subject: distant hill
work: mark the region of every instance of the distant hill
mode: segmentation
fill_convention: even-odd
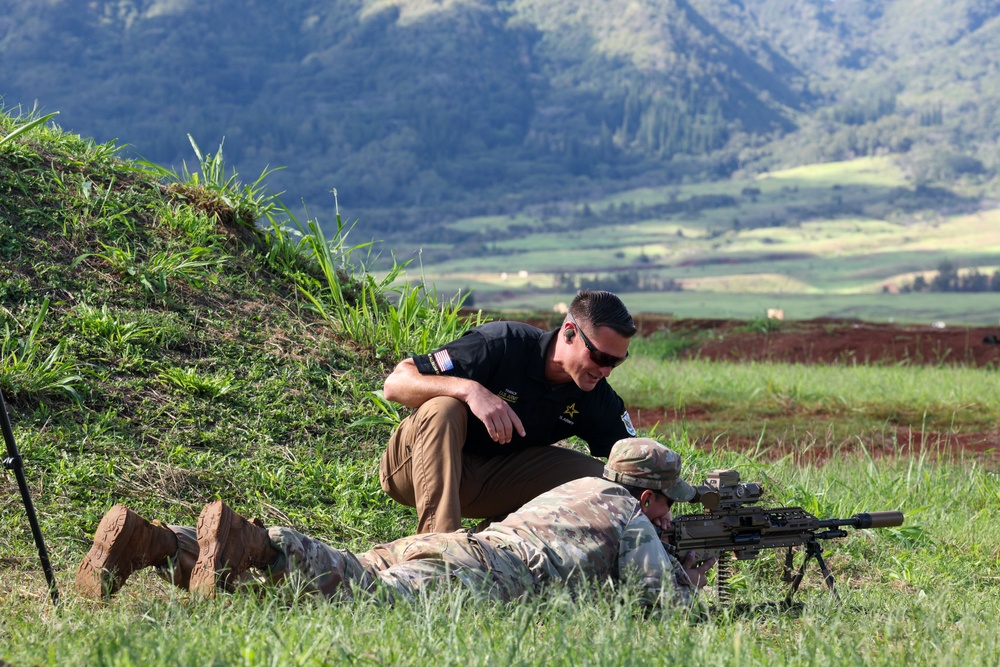
[[[156,163],[178,165],[193,158],[186,136],[189,132],[204,150],[214,150],[223,139],[227,162],[252,179],[268,166],[285,168],[267,180],[293,203],[303,198],[312,212],[332,208],[335,187],[346,210],[379,234],[447,215],[511,212],[530,202],[605,193],[634,185],[709,179],[743,171],[885,153],[901,154],[914,182],[988,181],[997,170],[995,117],[1000,100],[997,55],[1000,51],[1000,0],[631,0],[333,0],[219,0],[209,3],[188,0],[9,0],[0,7],[0,94],[7,109],[59,111],[61,127],[103,141],[115,139]]]

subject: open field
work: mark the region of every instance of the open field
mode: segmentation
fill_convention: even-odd
[[[119,162],[112,149],[44,128],[0,141],[0,191],[5,219],[0,230],[0,381],[62,602],[52,606],[14,476],[0,474],[0,666],[330,665],[661,665],[666,662],[741,665],[964,665],[996,662],[1000,570],[1000,478],[989,447],[955,447],[961,436],[995,432],[998,410],[994,362],[971,333],[955,342],[896,330],[878,349],[907,350],[903,360],[840,350],[841,363],[817,363],[828,325],[818,324],[807,360],[780,356],[786,336],[802,336],[806,325],[756,318],[735,325],[684,327],[643,316],[644,336],[611,380],[635,410],[641,428],[680,452],[692,482],[714,468],[732,468],[765,485],[767,506],[798,506],[823,518],[844,518],[861,511],[902,510],[907,521],[899,528],[852,532],[828,545],[826,557],[844,602],[837,605],[813,568],[796,597],[804,606],[785,614],[765,605],[783,596],[782,554],[771,552],[743,565],[730,584],[736,607],[705,593],[703,607],[639,610],[633,591],[606,584],[584,591],[550,590],[529,601],[498,605],[449,589],[395,604],[319,600],[283,584],[198,600],[143,570],[106,604],[82,599],[72,586],[101,516],[117,502],[162,522],[192,526],[204,504],[221,497],[237,511],[356,551],[414,532],[416,513],[387,499],[377,480],[377,461],[400,411],[377,399],[383,378],[407,351],[432,349],[462,333],[472,323],[420,290],[389,293],[368,275],[346,275],[350,250],[341,240],[263,232],[254,224],[263,213],[278,214],[254,187],[232,186],[219,162],[205,158],[197,174],[180,177]]]
[[[518,309],[561,300],[560,274],[605,281],[609,289],[632,296],[645,312],[670,313],[685,317],[749,317],[760,314],[734,304],[782,301],[809,303],[794,317],[859,316],[868,319],[989,321],[977,315],[985,301],[970,300],[963,308],[936,294],[913,295],[912,300],[876,300],[884,289],[896,290],[920,275],[930,279],[942,261],[991,275],[1000,265],[1000,210],[973,198],[931,188],[913,188],[891,158],[865,158],[849,162],[808,166],[749,179],[636,190],[593,201],[543,207],[509,217],[496,216],[462,220],[446,226],[458,238],[473,233],[474,242],[426,245],[405,277],[435,284],[442,293],[473,290],[478,305],[499,310]],[[650,285],[673,279],[685,291],[665,294],[650,286],[645,293],[617,286],[616,277],[631,272]],[[998,320],[995,307],[987,317]]]
[[[782,309],[786,320],[808,320],[820,318],[853,319],[873,323],[911,323],[925,325],[940,321],[949,326],[992,326],[1000,324],[1000,298],[995,294],[879,294],[857,295],[737,293],[651,292],[617,292],[634,313],[668,314],[680,319],[701,319],[710,318],[752,320],[765,317],[769,309]],[[570,291],[511,297],[499,312],[516,311],[550,311],[559,304],[568,304],[574,295]],[[475,307],[492,312],[489,303],[481,304],[476,293]]]
[[[716,608],[705,616],[679,611],[636,613],[627,591],[592,590],[574,598],[558,589],[530,602],[508,604],[478,602],[460,591],[445,591],[388,608],[370,601],[329,603],[277,587],[255,595],[245,591],[210,601],[192,599],[146,572],[136,575],[113,603],[98,606],[75,597],[69,585],[83,545],[67,546],[51,528],[49,503],[44,503],[42,515],[54,543],[53,560],[63,596],[59,613],[54,613],[26,538],[4,539],[5,560],[0,575],[7,612],[0,621],[1,657],[12,665],[321,665],[344,664],[466,665],[509,664],[540,665],[660,665],[665,658],[693,664],[760,665],[977,665],[1000,650],[995,627],[1000,560],[995,516],[1000,507],[996,475],[971,460],[939,457],[937,452],[872,459],[862,450],[816,466],[757,459],[752,453],[700,452],[678,438],[671,444],[685,455],[692,476],[722,465],[742,470],[745,480],[764,481],[770,502],[798,506],[822,516],[848,516],[857,511],[901,509],[907,517],[903,528],[855,532],[828,545],[826,556],[843,602],[837,605],[824,588],[819,570],[812,564],[797,598],[805,607],[796,613],[783,613],[761,606],[781,598],[780,553],[770,552],[741,566],[731,590],[748,612]],[[715,608],[711,591],[703,601]],[[357,462],[371,468],[374,459]],[[378,485],[371,477],[363,485]]]

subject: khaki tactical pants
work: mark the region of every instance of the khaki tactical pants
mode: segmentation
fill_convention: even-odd
[[[491,518],[508,514],[535,497],[559,485],[582,477],[603,475],[604,462],[582,453],[558,446],[531,447],[500,456],[487,457],[463,453],[467,429],[468,410],[463,402],[449,397],[437,397],[427,401],[401,423],[392,436],[380,463],[380,479],[383,490],[398,503],[417,508],[419,533],[450,532],[461,528],[461,518]]]

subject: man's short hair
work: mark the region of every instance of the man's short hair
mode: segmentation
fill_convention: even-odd
[[[583,319],[590,323],[592,327],[597,328],[604,326],[608,327],[624,337],[630,338],[636,334],[637,328],[631,315],[625,305],[618,296],[610,292],[602,290],[584,290],[579,291],[568,308],[568,312],[576,319]]]

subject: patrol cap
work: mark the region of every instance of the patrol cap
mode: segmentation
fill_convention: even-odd
[[[604,472],[605,478],[618,483],[660,491],[669,498],[676,501],[690,502],[696,495],[695,489],[680,477],[681,467],[681,456],[651,438],[627,438],[617,441],[611,450]]]

